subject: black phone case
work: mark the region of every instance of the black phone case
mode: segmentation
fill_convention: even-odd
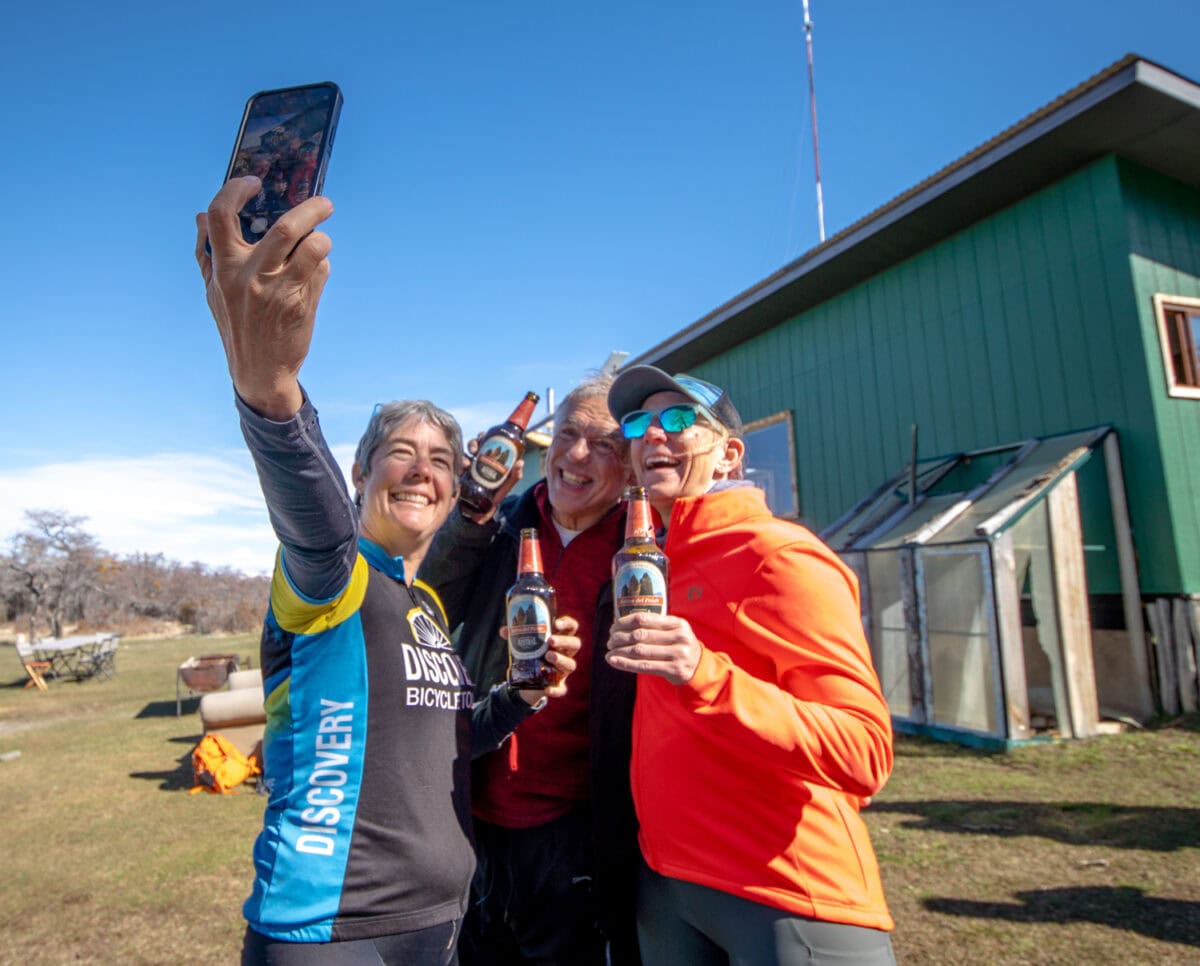
[[[263,179],[262,190],[239,212],[243,238],[250,243],[258,242],[281,215],[306,199],[322,192],[343,101],[340,89],[332,81],[257,92],[248,99],[224,180],[253,173]],[[275,120],[276,124],[266,127],[266,117]]]

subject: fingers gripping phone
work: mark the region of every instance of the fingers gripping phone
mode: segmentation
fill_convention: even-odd
[[[247,242],[254,243],[261,239],[280,216],[303,201],[321,192],[342,105],[342,94],[335,83],[322,83],[258,92],[247,101],[225,180],[252,174],[262,179],[262,189],[240,212],[242,235]]]

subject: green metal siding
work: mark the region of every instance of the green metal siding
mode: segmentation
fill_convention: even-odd
[[[958,452],[1105,424],[1118,428],[1145,593],[1200,592],[1200,542],[1195,532],[1200,476],[1196,466],[1198,401],[1164,401],[1150,371],[1161,366],[1156,342],[1148,345],[1149,294],[1163,287],[1129,251],[1151,249],[1168,265],[1196,265],[1198,195],[1172,182],[1151,191],[1142,175],[1112,157],[1100,160],[910,259],[697,367],[696,374],[728,387],[746,421],[793,410],[801,517],[816,529],[828,523],[908,461],[911,423],[918,423],[922,457]],[[1115,551],[1087,556],[1093,593],[1118,590]],[[1182,279],[1175,270],[1165,291],[1200,296],[1196,278]],[[1162,493],[1169,489],[1175,533],[1161,511]]]
[[[1154,501],[1160,539],[1174,542],[1178,573],[1174,581],[1156,589],[1159,593],[1200,592],[1200,399],[1175,398],[1168,396],[1152,299],[1155,293],[1200,298],[1200,194],[1182,185],[1125,164],[1121,168],[1131,249],[1130,262],[1136,310],[1140,323],[1154,413],[1154,427],[1160,450],[1163,484]]]

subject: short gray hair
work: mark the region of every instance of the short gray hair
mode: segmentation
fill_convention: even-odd
[[[391,434],[395,429],[407,421],[414,418],[429,423],[442,431],[452,450],[452,466],[456,486],[464,455],[462,432],[457,420],[449,413],[427,400],[401,400],[376,405],[356,449],[355,458],[361,476],[368,476],[376,450]],[[355,505],[361,505],[361,497],[356,494]]]
[[[568,392],[559,405],[557,411],[569,414],[574,407],[592,399],[601,399],[607,409],[607,399],[610,388],[615,378],[614,374],[595,372],[586,376],[581,383]]]

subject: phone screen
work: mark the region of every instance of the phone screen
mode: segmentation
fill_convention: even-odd
[[[240,212],[243,236],[248,243],[258,242],[282,214],[321,191],[342,101],[341,94],[335,83],[322,83],[257,93],[248,101],[226,179],[252,174],[262,179],[262,190]]]

